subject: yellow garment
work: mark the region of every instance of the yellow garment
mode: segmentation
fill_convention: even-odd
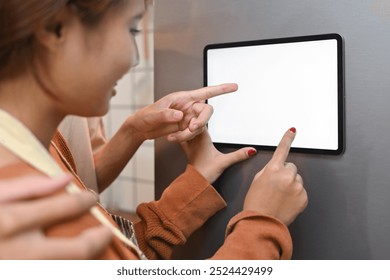
[[[217,192],[190,164],[184,173],[180,176],[164,191],[160,200],[141,204],[137,209],[137,213],[141,219],[135,226],[135,230],[140,248],[149,259],[169,259],[175,246],[184,244],[192,233],[203,225],[205,221],[226,205]],[[58,132],[54,137],[50,149],[51,155],[27,129],[19,122],[4,112],[0,110],[0,144],[6,147],[15,154],[19,156],[21,160],[15,164],[0,168],[0,179],[6,179],[35,174],[45,174],[49,176],[56,176],[65,172],[70,172],[74,178],[71,189],[83,190],[83,183],[71,169],[72,161],[68,147]],[[286,226],[274,218],[262,215],[252,211],[242,211],[230,220],[227,229],[225,242],[211,259],[290,259],[292,252],[292,243],[290,235]],[[106,212],[97,205],[92,212],[68,221],[62,222],[47,229],[46,234],[50,236],[66,237],[79,235],[84,230],[97,225],[102,221],[110,226],[114,232],[118,231]],[[125,246],[120,235],[116,234],[111,245],[98,258],[105,259],[139,259],[138,247],[130,250]]]
[[[56,162],[31,131],[26,128],[21,122],[3,110],[0,110],[0,143],[9,150],[16,155],[22,160],[43,174],[53,178],[65,174],[65,173]],[[107,216],[103,215],[101,210],[96,206],[91,208],[90,212],[100,223],[110,228],[114,235],[120,240],[137,252],[140,257],[143,255],[138,248],[127,238],[122,234],[118,228],[114,226]],[[65,189],[70,193],[80,192],[80,188],[71,182]]]

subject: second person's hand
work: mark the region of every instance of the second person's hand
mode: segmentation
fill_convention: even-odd
[[[303,186],[303,182],[302,177],[298,174],[297,167],[292,163],[286,162],[290,148],[296,134],[295,128],[292,128],[285,133],[272,158],[268,163],[255,177],[244,201],[244,210],[252,210],[278,219],[287,225],[291,224],[300,213],[306,208],[308,201],[307,193]]]
[[[208,132],[206,128],[202,133],[191,140],[182,142],[181,145],[186,154],[190,164],[194,166],[211,184],[223,173],[225,169],[234,164],[244,160],[256,154],[256,149],[249,147],[243,148],[233,152],[225,154],[217,150],[213,144]]]

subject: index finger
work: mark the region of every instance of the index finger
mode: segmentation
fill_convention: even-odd
[[[274,153],[272,158],[271,161],[275,163],[284,165],[288,156],[290,149],[292,143],[295,137],[296,133],[296,129],[293,127],[286,132],[285,133],[280,142]]]
[[[64,188],[68,185],[70,181],[70,177],[66,174],[56,178],[52,178],[40,176],[29,176],[21,178],[14,179],[0,180],[0,204],[5,203],[44,196]]]
[[[215,86],[210,86],[191,91],[191,94],[190,94],[192,101],[199,101],[208,99],[221,95],[232,92],[237,91],[238,87],[238,85],[234,83],[225,83],[227,84],[223,84]]]
[[[66,194],[61,194],[32,201],[26,202],[19,202],[2,206],[2,212],[0,215],[0,234],[3,236],[9,236],[33,228],[44,228],[54,223],[80,216],[87,212],[92,206],[96,204],[96,199],[89,193],[87,191],[72,195]]]

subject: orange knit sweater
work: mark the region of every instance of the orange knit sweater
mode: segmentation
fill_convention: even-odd
[[[137,209],[137,213],[141,219],[135,226],[135,230],[140,248],[149,259],[170,259],[174,246],[184,244],[189,236],[197,229],[201,227],[207,219],[226,206],[225,202],[215,190],[192,166],[188,165],[185,172],[174,181],[164,192],[160,200],[141,204]],[[210,259],[290,259],[292,252],[292,241],[287,227],[279,221],[271,217],[261,215],[251,211],[242,211],[230,220],[226,232],[226,238],[224,243]],[[46,235],[66,237],[74,236],[86,229],[100,224],[92,215],[88,213],[80,217],[54,225],[46,230]],[[56,149],[53,144],[50,149],[51,154],[64,170],[73,174],[75,183],[81,190],[85,188],[76,175],[72,156],[62,136],[58,132],[53,139]],[[128,248],[119,240],[114,238],[110,246],[100,255],[98,259],[138,259],[137,254]],[[22,161],[0,169],[0,179],[19,177],[25,175],[39,174],[39,172]],[[104,209],[100,207],[102,212],[109,218]]]

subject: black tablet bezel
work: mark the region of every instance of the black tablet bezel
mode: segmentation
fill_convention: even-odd
[[[345,149],[345,135],[344,112],[344,84],[343,39],[338,33],[331,33],[329,34],[325,34],[305,36],[280,38],[272,39],[258,40],[235,42],[212,44],[206,45],[203,52],[204,72],[204,86],[208,86],[207,59],[207,54],[208,50],[215,49],[225,48],[242,47],[258,45],[264,45],[277,44],[312,41],[327,40],[335,39],[337,42],[337,61],[338,89],[338,150],[303,148],[292,147],[290,151],[300,153],[320,154],[331,155],[339,155],[343,153]],[[213,142],[217,147],[238,148],[244,147],[250,144],[238,144]],[[275,150],[277,146],[250,145],[259,150]]]

